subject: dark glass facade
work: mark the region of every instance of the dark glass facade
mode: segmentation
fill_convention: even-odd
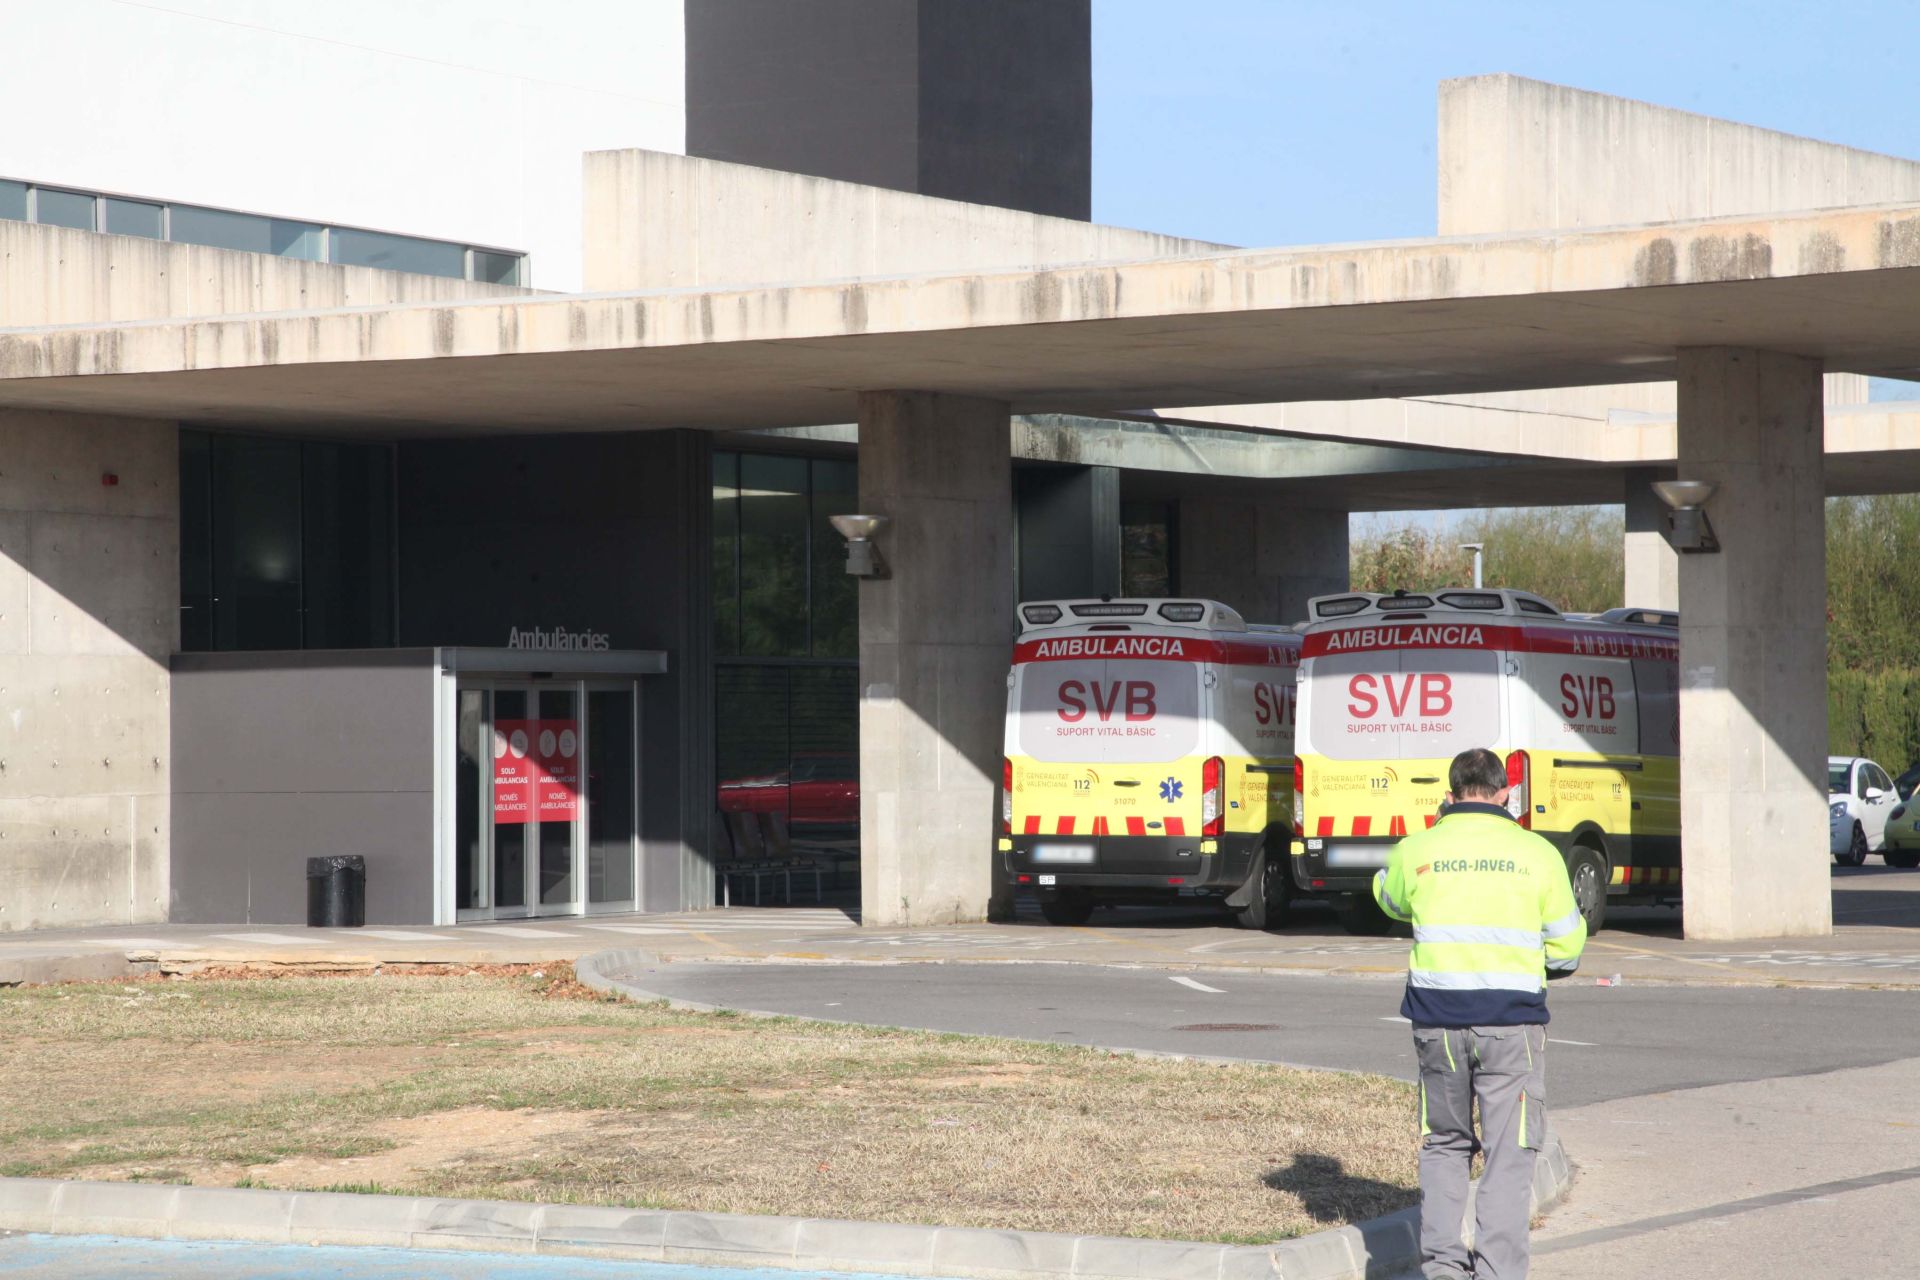
[[[392,448],[388,446],[187,431],[181,432],[181,646],[184,651],[386,647],[395,643],[395,552]]]
[[[800,854],[858,855],[858,581],[845,573],[845,545],[829,518],[855,510],[857,467],[849,460],[716,452],[713,461],[713,573],[716,661],[715,762],[720,819],[717,844],[721,859]]]

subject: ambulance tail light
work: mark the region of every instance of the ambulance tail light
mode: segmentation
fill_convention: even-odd
[[[1002,825],[1004,833],[1012,834],[1013,811],[1012,789],[1013,785],[1013,763],[1010,757],[1003,757]]]
[[[1292,819],[1293,831],[1296,836],[1305,836],[1304,811],[1304,766],[1302,761],[1297,755],[1293,763],[1293,784]]]
[[[1201,807],[1202,835],[1208,837],[1217,837],[1223,834],[1225,805],[1223,780],[1224,770],[1221,758],[1212,756],[1203,762]]]
[[[1531,829],[1533,814],[1530,793],[1530,758],[1525,750],[1515,750],[1506,757],[1507,780],[1510,791],[1508,802],[1509,811],[1523,828]]]

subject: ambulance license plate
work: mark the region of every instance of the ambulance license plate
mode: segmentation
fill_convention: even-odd
[[[1386,843],[1371,844],[1338,844],[1330,842],[1326,848],[1326,863],[1331,868],[1385,868],[1393,847]]]
[[[1037,843],[1032,847],[1031,858],[1034,863],[1059,864],[1091,864],[1095,861],[1094,846],[1089,843]]]

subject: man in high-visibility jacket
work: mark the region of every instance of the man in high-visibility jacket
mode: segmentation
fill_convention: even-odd
[[[1374,898],[1390,916],[1413,925],[1414,942],[1401,1014],[1412,1023],[1420,1074],[1423,1271],[1428,1280],[1519,1280],[1528,1273],[1532,1174],[1545,1134],[1546,979],[1573,973],[1587,935],[1563,859],[1552,843],[1518,825],[1506,808],[1509,792],[1505,768],[1494,752],[1475,748],[1453,759],[1445,805],[1433,827],[1401,840],[1374,881]],[[1475,1247],[1470,1253],[1462,1238],[1472,1156],[1480,1150],[1486,1158],[1476,1204]],[[1482,1140],[1476,1141],[1472,1117],[1475,1098],[1479,1102]]]

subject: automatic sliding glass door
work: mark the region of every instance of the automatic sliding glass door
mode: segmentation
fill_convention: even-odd
[[[455,739],[454,899],[458,918],[481,919],[560,915],[633,910],[638,898],[637,686],[633,680],[574,681],[489,679],[459,682]]]

